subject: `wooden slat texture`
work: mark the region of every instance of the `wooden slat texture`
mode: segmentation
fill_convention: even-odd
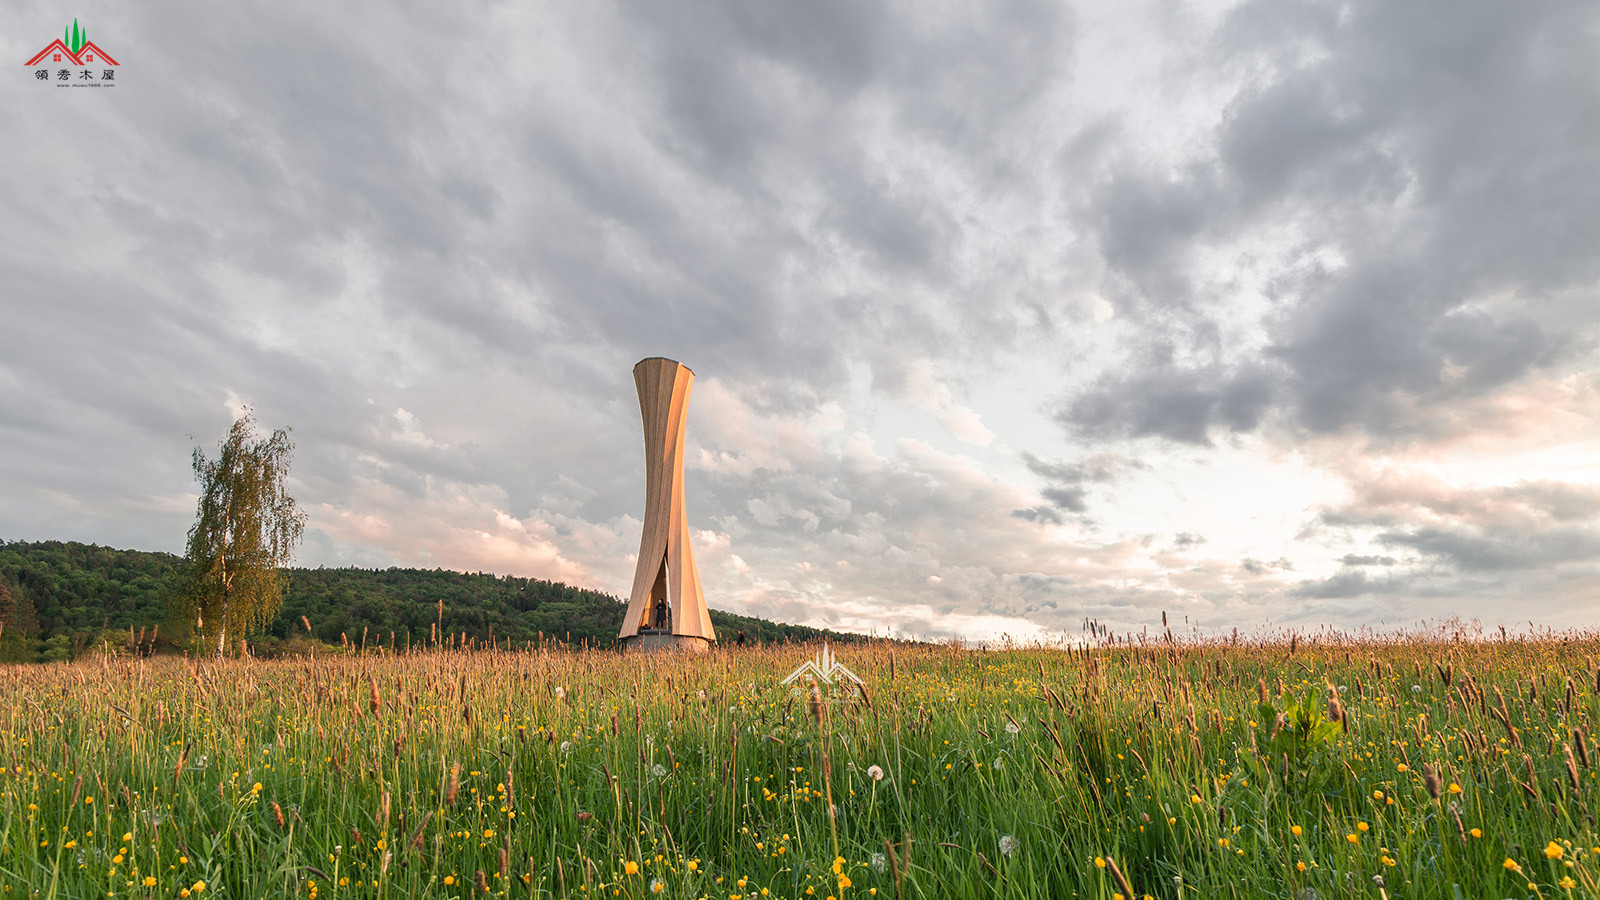
[[[666,599],[671,611],[672,633],[716,640],[693,557],[683,491],[683,459],[688,405],[694,373],[675,361],[652,357],[635,365],[634,377],[639,397],[645,444],[646,478],[646,503],[637,568],[620,638],[635,636],[641,628],[649,626],[653,613],[652,590],[665,570]]]

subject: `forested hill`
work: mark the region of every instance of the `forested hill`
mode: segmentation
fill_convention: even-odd
[[[255,645],[267,655],[306,637],[302,621],[309,621],[313,637],[328,644],[359,643],[390,645],[426,644],[442,613],[444,634],[522,644],[543,633],[546,639],[602,647],[611,645],[620,626],[625,604],[611,595],[554,582],[488,574],[416,569],[294,569],[281,611]],[[183,558],[171,554],[116,549],[72,542],[0,542],[0,661],[64,660],[110,641],[127,641],[128,631],[160,628],[163,647],[184,640],[190,623],[174,620],[166,604],[176,588]],[[711,611],[713,625],[725,640],[743,629],[749,640],[767,643],[826,637],[843,643],[863,637]]]

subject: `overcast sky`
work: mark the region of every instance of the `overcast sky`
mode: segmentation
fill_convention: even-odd
[[[181,552],[195,507],[190,448],[215,446],[242,405],[296,441],[291,490],[310,517],[298,564],[438,567],[544,577],[622,595],[631,583],[644,500],[642,434],[630,369],[641,357],[669,356],[697,372],[688,421],[687,504],[698,563],[712,608],[881,634],[1057,639],[1093,618],[1117,631],[1189,626],[1392,628],[1454,616],[1496,624],[1591,625],[1600,605],[1600,3],[1487,0],[1204,3],[778,0],[527,4],[3,2],[0,169],[0,537]],[[23,65],[76,18],[118,65],[114,88],[63,87]]]

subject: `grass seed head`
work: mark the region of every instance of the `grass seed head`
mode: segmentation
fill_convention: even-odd
[[[1136,897],[1126,876],[1122,873],[1115,860],[1110,856],[1105,857],[1107,867],[1123,896],[1130,899]]]
[[[1424,788],[1432,799],[1438,800],[1442,793],[1442,787],[1438,773],[1434,766],[1425,764],[1422,771]]]

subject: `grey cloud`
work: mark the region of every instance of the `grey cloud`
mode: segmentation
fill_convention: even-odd
[[[1012,515],[1025,520],[1059,525],[1067,521],[1055,507],[1041,505],[1032,507],[1013,510]]]
[[[1381,475],[1353,482],[1355,497],[1349,505],[1321,510],[1318,517],[1327,524],[1347,526],[1365,524],[1388,528],[1444,518],[1457,524],[1487,532],[1551,529],[1554,523],[1578,523],[1600,517],[1600,487],[1549,480],[1479,488],[1458,488],[1426,478]]]
[[[1054,463],[1043,460],[1029,452],[1022,452],[1021,458],[1028,469],[1035,474],[1052,481],[1074,483],[1089,481],[1103,483],[1114,481],[1123,469],[1148,469],[1147,464],[1135,458],[1115,453],[1101,453],[1092,455],[1079,462],[1071,463],[1062,462]]]
[[[1401,531],[1385,531],[1375,539],[1385,546],[1405,547],[1466,571],[1519,571],[1551,567],[1566,563],[1589,561],[1600,556],[1600,534],[1593,529],[1557,528],[1530,534],[1513,532],[1484,533],[1462,528],[1417,527]]]
[[[1399,561],[1393,556],[1379,556],[1347,554],[1340,559],[1343,565],[1352,567],[1367,566],[1396,566]]]
[[[1251,575],[1263,575],[1273,570],[1288,571],[1293,571],[1294,567],[1287,559],[1281,558],[1275,561],[1265,562],[1251,557],[1241,560],[1240,567]]]
[[[1299,254],[1268,279],[1276,306],[1263,321],[1272,342],[1253,362],[1193,360],[1175,364],[1158,352],[1135,356],[1063,405],[1062,422],[1079,433],[1099,437],[1151,436],[1203,446],[1212,430],[1252,431],[1281,409],[1290,423],[1324,433],[1352,426],[1379,440],[1465,427],[1440,413],[1445,401],[1484,396],[1535,372],[1575,360],[1598,324],[1592,309],[1578,321],[1555,299],[1564,292],[1591,289],[1600,272],[1600,153],[1600,84],[1590,77],[1600,57],[1591,35],[1600,12],[1580,2],[1512,8],[1494,2],[1410,4],[1244,3],[1231,12],[1209,51],[1213,76],[1237,78],[1241,84],[1219,125],[1174,176],[1132,160],[1113,170],[1088,207],[1109,269],[1106,288],[1125,312],[1141,315],[1149,346],[1204,334],[1232,287],[1196,276],[1196,258],[1251,235],[1291,229],[1305,237]],[[1223,356],[1256,355],[1225,346]]]
[[[1049,505],[1014,510],[1013,515],[1027,520],[1061,525],[1066,519],[1061,513],[1082,514],[1088,512],[1088,483],[1108,484],[1115,481],[1122,470],[1147,468],[1146,464],[1136,459],[1113,453],[1094,454],[1078,462],[1047,462],[1028,452],[1023,452],[1020,457],[1030,471],[1052,483],[1040,492]]]
[[[1050,501],[1054,507],[1071,512],[1080,513],[1086,511],[1086,490],[1081,487],[1060,487],[1046,488],[1042,493],[1045,498]]]
[[[1213,426],[1240,433],[1254,429],[1274,397],[1272,372],[1261,366],[1227,369],[1217,366],[1199,371],[1168,365],[1127,375],[1107,374],[1073,400],[1057,418],[1076,432],[1105,440],[1123,437],[1161,437],[1176,442],[1202,446],[1210,445]]]
[[[824,220],[831,229],[857,246],[870,249],[882,261],[904,271],[906,277],[920,279],[934,277],[945,266],[947,253],[958,230],[949,213],[929,203],[925,197],[909,196],[880,184],[859,184],[838,190],[841,201]]]
[[[1499,492],[1503,497],[1537,510],[1559,522],[1571,522],[1592,519],[1600,515],[1600,487],[1551,481],[1523,482]]]
[[[1325,579],[1303,581],[1290,590],[1290,595],[1298,598],[1313,599],[1333,599],[1352,598],[1383,591],[1389,586],[1374,581],[1367,576],[1363,570],[1342,571]]]
[[[1461,489],[1427,479],[1385,474],[1354,482],[1354,503],[1320,513],[1320,521],[1365,537],[1380,547],[1406,552],[1390,555],[1353,553],[1342,556],[1343,568],[1331,578],[1301,582],[1290,593],[1298,598],[1335,598],[1371,595],[1418,598],[1504,597],[1511,593],[1548,606],[1551,596],[1569,596],[1596,576],[1595,560],[1600,557],[1600,488],[1551,481],[1523,482],[1517,485]],[[1385,571],[1380,579],[1366,574],[1373,567]]]
[[[1109,285],[1112,296],[1126,314],[1145,315],[1165,307],[1187,308],[1192,298],[1192,288],[1186,270],[1192,245],[1203,233],[1226,199],[1207,172],[1197,171],[1190,180],[1174,182],[1138,173],[1120,173],[1099,190],[1092,207],[1101,253],[1115,278]]]
[[[1399,271],[1371,271],[1344,284],[1288,331],[1273,353],[1290,367],[1298,421],[1316,431],[1331,431],[1355,422],[1376,436],[1417,433],[1425,424],[1411,421],[1417,398],[1431,404],[1480,395],[1502,386],[1541,363],[1556,359],[1560,342],[1524,317],[1494,317],[1455,311],[1437,314],[1438,303],[1428,304],[1429,285]]]

